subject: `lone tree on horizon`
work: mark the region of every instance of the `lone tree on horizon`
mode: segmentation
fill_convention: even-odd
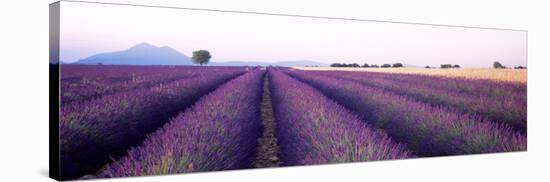
[[[192,52],[192,59],[194,63],[199,64],[202,66],[204,64],[208,64],[209,60],[210,60],[211,56],[209,52],[210,51],[204,50],[199,50]]]

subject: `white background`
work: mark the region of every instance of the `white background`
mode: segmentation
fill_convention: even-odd
[[[255,0],[190,0],[186,1],[120,0],[104,0],[108,2],[120,2],[228,10],[248,11],[379,20],[500,28],[523,29],[529,31],[529,78],[528,85],[529,103],[528,107],[529,137],[528,152],[406,160],[318,166],[236,171],[119,179],[116,181],[287,181],[422,181],[548,181],[548,164],[550,164],[548,102],[549,85],[550,31],[548,24],[548,6],[542,1],[513,1],[491,0],[487,1],[465,0],[449,2],[438,0],[395,1],[389,0],[376,2],[339,0],[321,1],[275,0],[261,1]],[[47,178],[48,168],[48,7],[51,0],[14,0],[3,2],[0,11],[0,62],[0,82],[1,86],[0,111],[0,181],[53,181]]]

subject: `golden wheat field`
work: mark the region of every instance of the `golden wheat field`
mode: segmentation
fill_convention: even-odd
[[[331,67],[293,67],[294,69],[307,70],[324,70],[353,71],[367,71],[378,72],[391,73],[414,74],[420,74],[437,76],[454,77],[460,77],[470,79],[486,79],[502,81],[514,82],[527,83],[527,69],[515,70],[517,69],[504,69],[482,68],[469,68],[447,69],[436,69],[414,68],[353,68]]]

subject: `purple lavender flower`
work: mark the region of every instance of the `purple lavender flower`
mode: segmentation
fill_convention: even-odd
[[[126,156],[105,167],[98,177],[117,177],[166,174],[236,169],[249,167],[256,151],[256,140],[259,136],[261,131],[260,120],[260,105],[262,89],[262,79],[265,72],[257,70],[250,72],[227,83],[201,99],[191,108],[180,114],[160,129],[149,136],[141,146],[131,149]]]
[[[527,147],[527,140],[526,135],[515,131],[505,125],[484,121],[482,117],[476,115],[464,114],[446,107],[434,106],[378,88],[361,84],[356,82],[322,76],[308,72],[300,71],[285,71],[290,75],[309,84],[340,103],[367,120],[371,125],[384,130],[396,141],[406,143],[409,149],[414,150],[418,155],[427,156],[456,155],[497,152],[524,151]]]
[[[324,96],[314,89],[277,71],[269,71],[273,96],[275,116],[278,126],[278,135],[281,146],[283,163],[287,165],[302,165],[365,161],[398,159],[413,157],[412,153],[403,146],[396,143],[389,138],[385,132],[372,129],[364,122],[344,108]]]

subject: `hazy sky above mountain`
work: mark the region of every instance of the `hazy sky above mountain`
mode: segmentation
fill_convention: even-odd
[[[123,50],[143,42],[159,46],[169,46],[189,56],[193,50],[204,49],[209,50],[213,56],[212,61],[266,61],[309,60],[327,63],[338,62],[351,62],[375,64],[402,62],[406,64],[422,66],[429,65],[438,65],[446,63],[459,64],[465,67],[490,67],[495,60],[509,66],[527,65],[527,32],[513,31],[419,25],[325,19],[200,11],[174,9],[64,2],[61,5],[61,61],[72,62],[99,53]]]

